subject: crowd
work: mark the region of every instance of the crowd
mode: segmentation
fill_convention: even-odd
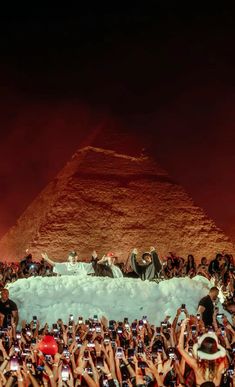
[[[4,289],[7,284],[17,279],[32,276],[54,276],[53,263],[44,255],[40,262],[34,262],[30,253],[18,264],[0,264],[1,287],[0,314],[0,386],[120,386],[142,386],[171,387],[175,386],[198,387],[224,387],[235,386],[234,364],[235,358],[235,314],[233,314],[235,277],[232,256],[219,254],[209,263],[206,258],[202,258],[201,263],[197,266],[192,255],[185,260],[172,254],[162,264],[153,247],[138,259],[138,251],[134,249],[129,260],[129,266],[121,267],[124,276],[136,276],[142,279],[161,280],[174,277],[202,275],[209,279],[213,278],[214,285],[207,296],[201,299],[195,307],[197,314],[189,315],[186,305],[182,304],[176,312],[176,316],[162,316],[161,326],[154,326],[148,320],[147,316],[142,316],[141,320],[129,321],[127,316],[123,321],[107,320],[104,316],[99,320],[97,315],[87,320],[80,316],[69,316],[65,323],[60,319],[50,326],[41,326],[36,316],[32,316],[32,322],[23,321],[21,328],[18,323],[18,313],[16,304],[9,297],[8,290]],[[227,295],[223,308],[231,312],[229,318],[215,306],[219,291],[219,287]]]
[[[99,320],[97,315],[85,321],[81,316],[75,318],[71,314],[65,323],[60,319],[50,326],[46,325],[42,326],[35,315],[29,323],[22,321],[22,328],[18,327],[14,314],[10,319],[5,319],[0,330],[0,386],[89,386],[93,387],[104,386],[154,386],[158,387],[169,386],[205,387],[220,386],[224,387],[235,386],[234,366],[235,344],[235,317],[230,321],[215,308],[208,309],[208,297],[214,302],[218,294],[218,289],[214,287],[207,296],[200,301],[197,315],[188,315],[187,305],[182,304],[177,311],[175,316],[164,316],[160,326],[150,325],[147,316],[143,316],[141,320],[129,321],[127,316],[123,321],[107,320],[104,316]]]

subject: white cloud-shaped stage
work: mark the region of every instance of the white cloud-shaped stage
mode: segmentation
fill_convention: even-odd
[[[177,309],[182,303],[186,304],[189,313],[196,313],[197,306],[200,298],[207,294],[210,287],[209,281],[202,277],[195,277],[194,279],[184,278],[175,278],[158,283],[128,278],[118,278],[114,279],[105,277],[69,276],[62,276],[60,277],[32,277],[28,279],[21,279],[9,285],[10,298],[16,302],[18,306],[20,314],[20,320],[24,319],[31,321],[33,315],[37,315],[41,323],[47,322],[51,324],[60,318],[67,322],[69,314],[73,314],[75,319],[80,315],[85,318],[92,317],[95,313],[100,317],[103,315],[110,319],[122,319],[128,316],[130,321],[136,318],[141,319],[143,315],[147,315],[150,322],[158,325],[167,314],[174,317]]]

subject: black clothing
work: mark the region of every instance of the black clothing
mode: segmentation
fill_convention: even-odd
[[[154,279],[161,270],[162,266],[159,259],[157,254],[155,250],[151,252],[152,262],[146,265],[139,265],[136,261],[136,254],[132,253],[131,256],[131,267],[142,280],[150,280]]]
[[[213,322],[214,305],[209,295],[208,295],[204,297],[199,301],[199,305],[197,306],[202,306],[206,309],[205,310],[202,314],[202,319],[206,327],[207,326],[212,326]]]
[[[4,303],[1,299],[0,302],[0,313],[4,315],[3,327],[6,328],[9,324],[10,326],[11,322],[10,320],[12,316],[12,312],[18,310],[17,305],[11,300],[9,299],[5,302]]]
[[[212,275],[215,273],[218,273],[220,271],[220,267],[219,262],[217,259],[215,259],[211,261],[208,268],[209,273]]]

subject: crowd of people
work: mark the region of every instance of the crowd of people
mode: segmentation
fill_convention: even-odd
[[[0,304],[0,386],[121,386],[142,386],[171,387],[176,386],[199,387],[226,387],[235,386],[234,364],[235,358],[235,329],[234,294],[235,280],[233,258],[227,254],[219,254],[209,263],[204,256],[197,266],[192,254],[185,260],[171,253],[164,261],[159,258],[155,250],[152,246],[149,251],[145,252],[139,258],[137,249],[133,249],[126,265],[119,265],[112,252],[99,259],[94,251],[90,262],[81,266],[77,260],[76,252],[69,253],[68,262],[59,264],[49,258],[46,253],[42,253],[42,259],[38,262],[33,261],[32,255],[28,254],[20,263],[0,263],[0,285],[2,289]],[[68,321],[64,322],[59,318],[52,326],[41,326],[37,316],[32,316],[32,322],[23,321],[19,326],[18,310],[16,304],[9,297],[9,292],[4,286],[20,278],[27,278],[31,276],[51,276],[75,273],[82,268],[87,275],[107,275],[111,277],[129,276],[148,280],[159,281],[176,277],[202,275],[214,283],[207,296],[202,298],[195,307],[197,314],[189,315],[186,305],[182,303],[174,316],[162,316],[162,323],[157,327],[150,323],[147,316],[142,316],[140,320],[129,321],[128,316],[122,321],[107,320],[104,316],[99,320],[97,315],[87,320],[80,316],[68,316]],[[220,289],[227,296],[222,308],[230,312],[230,316],[215,306]]]
[[[142,316],[141,320],[129,321],[127,316],[121,321],[107,320],[104,316],[100,319],[95,315],[86,320],[81,316],[68,315],[68,321],[64,322],[59,318],[51,327],[46,324],[42,327],[36,316],[30,322],[22,321],[22,327],[17,326],[17,318],[13,313],[10,319],[3,319],[0,331],[0,386],[89,386],[93,387],[104,386],[142,386],[171,387],[176,386],[199,387],[220,386],[224,387],[235,386],[234,364],[235,348],[235,316],[229,321],[213,304],[218,295],[218,290],[215,286],[199,303],[197,315],[189,315],[186,305],[182,304],[178,309],[175,316],[164,316],[160,325],[156,326],[149,323],[147,316]],[[209,298],[213,307],[209,308]]]

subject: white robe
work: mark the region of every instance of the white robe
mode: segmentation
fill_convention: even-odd
[[[53,272],[60,275],[83,275],[94,274],[94,270],[92,264],[92,263],[81,262],[77,262],[73,264],[69,262],[65,262],[61,263],[55,263],[53,268]]]

